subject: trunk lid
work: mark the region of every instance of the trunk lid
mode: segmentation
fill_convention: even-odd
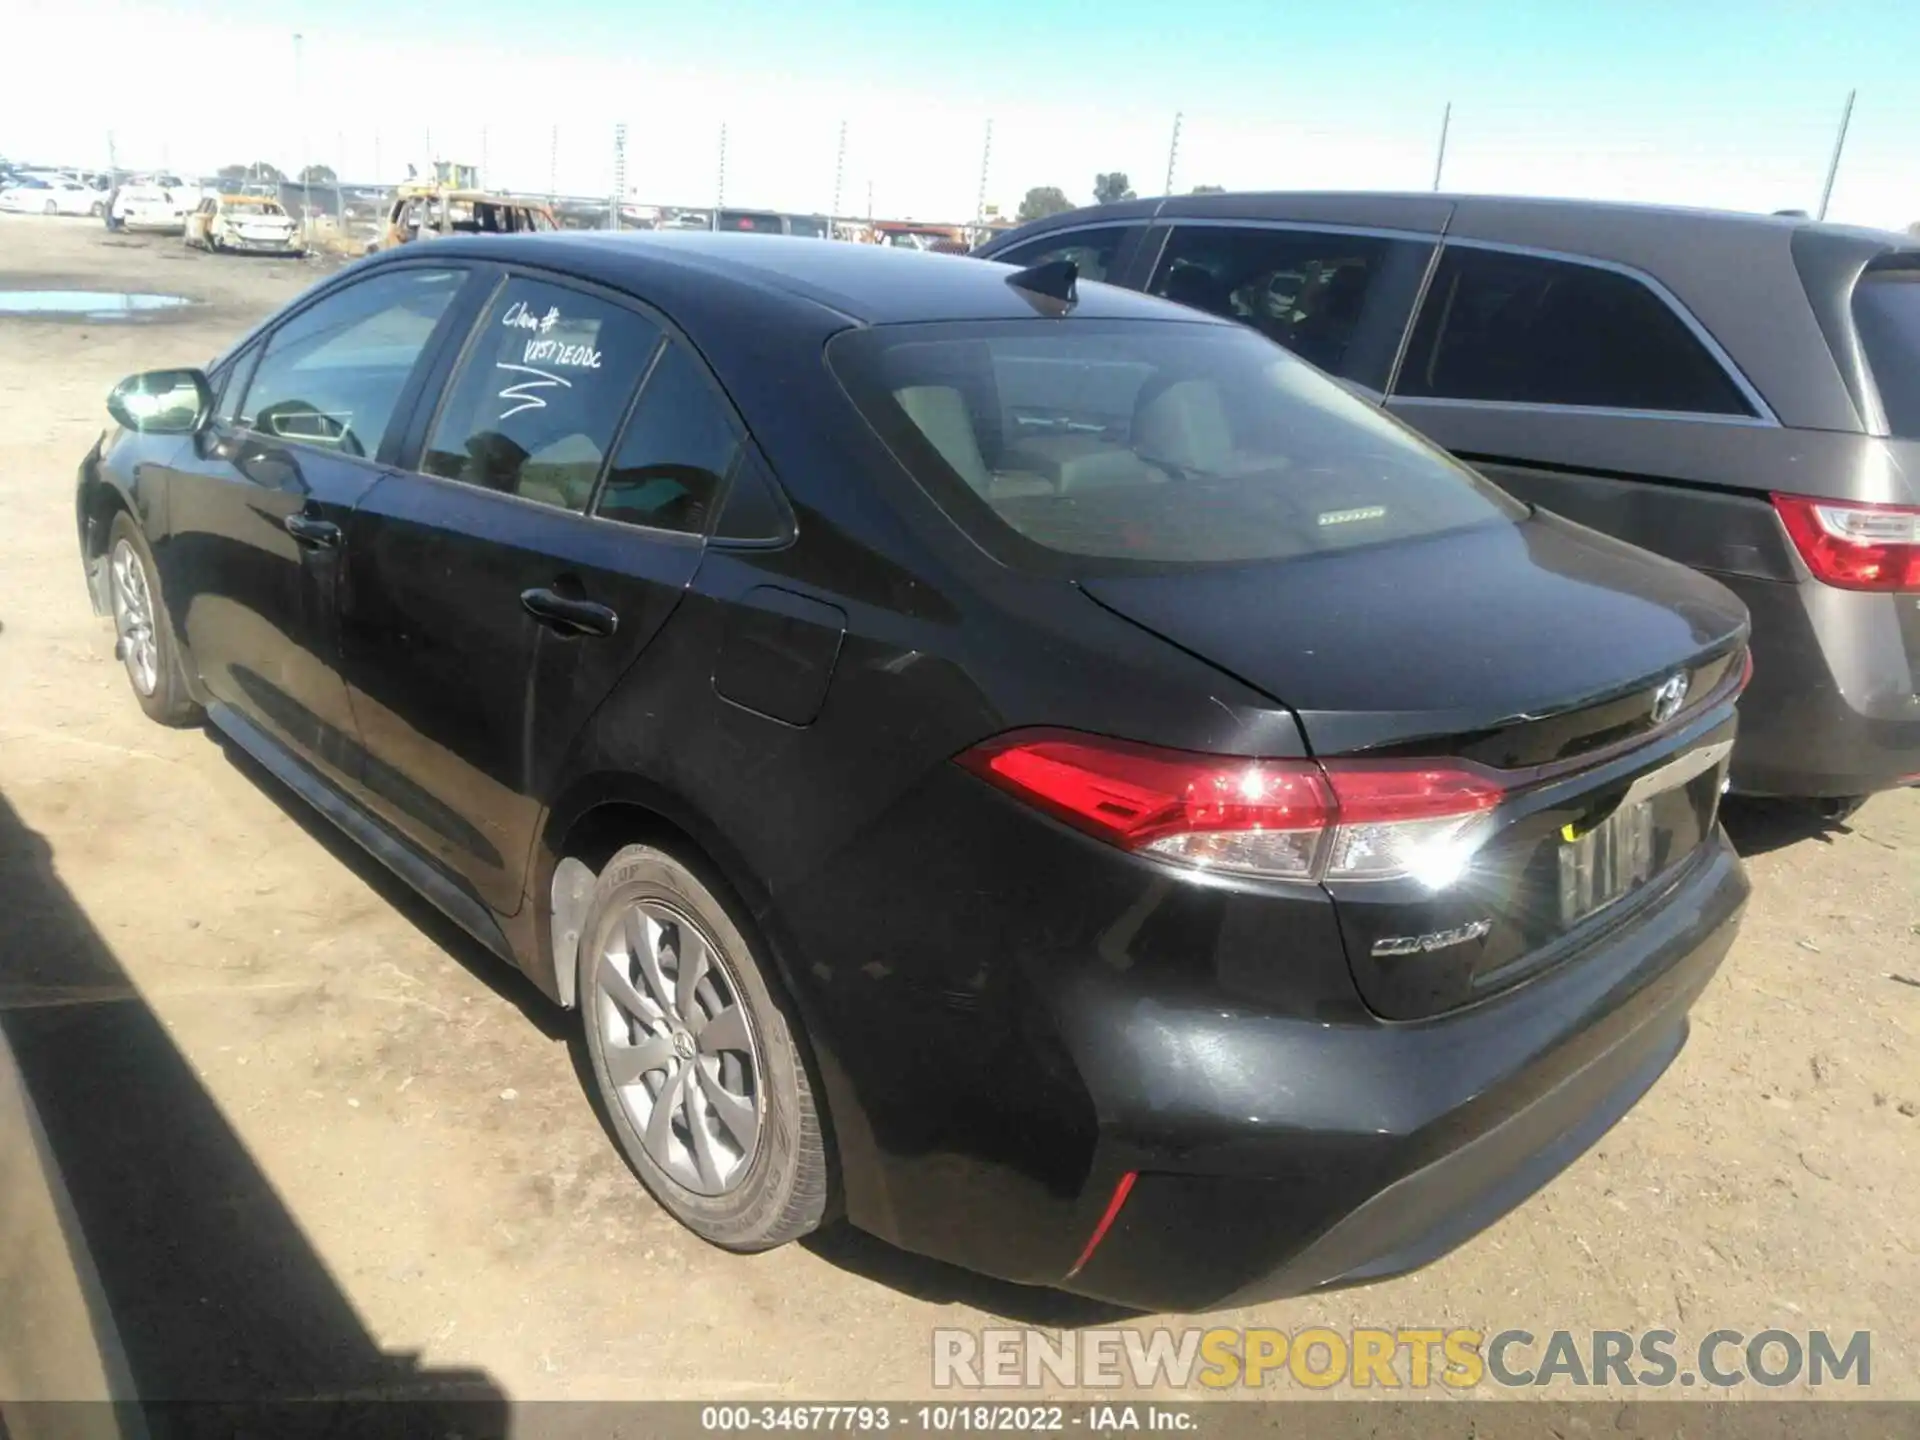
[[[1715,830],[1745,658],[1746,610],[1717,582],[1546,513],[1521,522],[1233,569],[1083,579],[1093,600],[1292,706],[1317,756],[1369,760],[1452,757],[1497,772],[1505,794],[1474,837],[1470,862],[1448,880],[1328,881],[1356,982],[1368,1005],[1391,1019],[1417,1019],[1468,1003],[1566,959],[1673,885]]]
[[[1626,737],[1650,717],[1651,690],[1677,671],[1709,670],[1744,643],[1746,609],[1730,591],[1704,576],[1544,512],[1520,524],[1487,526],[1390,545],[1329,552],[1266,564],[1152,575],[1083,579],[1080,586],[1097,602],[1249,683],[1295,711],[1311,745],[1322,756],[1412,745],[1424,754],[1457,754],[1505,769],[1562,760]]]

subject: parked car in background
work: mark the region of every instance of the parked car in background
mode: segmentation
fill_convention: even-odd
[[[132,180],[112,192],[105,220],[109,229],[116,230],[128,228],[184,232],[187,217],[198,202],[197,192],[188,191],[174,178],[170,186],[164,179]]]
[[[1566,201],[1353,193],[1189,196],[1082,210],[1039,221],[983,246],[981,256],[1018,265],[1072,258],[1082,276],[1125,284],[1245,323],[1371,395],[1520,498],[1715,575],[1739,594],[1753,615],[1756,678],[1745,703],[1733,785],[1747,793],[1814,798],[1843,815],[1871,792],[1920,781],[1920,239],[1777,217]]]
[[[831,225],[826,217],[737,209],[720,209],[710,218],[696,225],[663,225],[658,228],[709,228],[723,232],[770,234],[809,238],[831,238]]]
[[[18,175],[5,187],[0,189],[0,211],[42,214],[52,216],[103,216],[106,210],[106,200],[103,193],[68,179],[38,175]]]
[[[297,223],[278,200],[250,194],[207,194],[186,218],[183,231],[187,246],[219,252],[265,253],[298,256],[306,249]]]
[[[412,243],[421,239],[463,234],[514,234],[552,231],[559,227],[548,204],[502,193],[421,185],[400,187],[390,202],[382,235],[368,245],[368,253]]]
[[[1746,671],[1746,615],[1728,590],[1697,573],[1522,504],[1251,330],[1113,287],[887,248],[736,235],[559,235],[450,239],[369,259],[300,297],[210,368],[133,377],[111,399],[117,425],[83,460],[76,497],[80,559],[142,709],[164,723],[209,722],[564,1005],[577,1007],[592,1078],[626,1158],[665,1210],[717,1245],[759,1251],[845,1215],[897,1245],[1000,1276],[1151,1308],[1188,1309],[1398,1274],[1451,1249],[1554,1175],[1640,1098],[1684,1043],[1687,1010],[1734,938],[1748,883],[1716,816]]]
[[[712,218],[712,227],[715,231],[769,234],[787,234],[786,218],[775,212],[723,208],[715,212]]]

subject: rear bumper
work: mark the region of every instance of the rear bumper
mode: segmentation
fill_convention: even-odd
[[[1152,1310],[1202,1310],[1383,1279],[1427,1264],[1490,1225],[1553,1178],[1624,1115],[1662,1073],[1685,1042],[1686,1014],[1733,941],[1749,889],[1739,859],[1723,835],[1718,834],[1669,893],[1597,950],[1551,974],[1464,1011],[1419,1024],[1328,1025],[1305,1021],[1243,1022],[1230,1037],[1215,1023],[1188,1057],[1205,1056],[1210,1076],[1188,1072],[1178,1083],[1192,1104],[1204,1093],[1225,1101],[1191,1131],[1192,1145],[1139,1147],[1126,1137],[1144,1118],[1111,1111],[1081,1216],[1090,1235],[1119,1175],[1139,1172],[1118,1217],[1083,1269],[1054,1283],[1085,1295]],[[1167,1054],[1140,1053],[1141,1074],[1167,1076]],[[1164,1016],[1155,1027],[1161,1036],[1181,1036]]]
[[[1183,1311],[1370,1280],[1423,1264],[1477,1232],[1547,1181],[1632,1105],[1682,1045],[1688,1009],[1731,945],[1749,890],[1740,860],[1718,827],[1660,893],[1557,966],[1433,1019],[1394,1022],[1369,1011],[1357,991],[1330,898],[1317,888],[1280,895],[1258,883],[1182,876],[1057,825],[953,767],[943,767],[910,800],[822,863],[822,884],[796,883],[758,917],[786,958],[782,971],[806,1019],[832,1124],[848,1220],[901,1248],[1019,1283],[1062,1288],[1137,1308]],[[1137,1176],[1104,1239],[1080,1262],[1124,1176]]]
[[[286,240],[259,240],[228,236],[220,236],[220,242],[226,249],[243,252],[287,255],[302,253],[305,248],[298,238]]]
[[[1744,794],[1795,797],[1835,797],[1865,795],[1913,781],[1920,768],[1920,597],[1843,592],[1811,581],[1798,584],[1719,576],[1747,605],[1752,617],[1754,680],[1741,702],[1740,739],[1733,758],[1732,788]]]

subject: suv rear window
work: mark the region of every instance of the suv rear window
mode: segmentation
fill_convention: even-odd
[[[957,524],[1002,559],[1082,571],[1088,560],[1161,566],[1262,561],[1391,542],[1522,517],[1524,508],[1402,425],[1264,338],[1233,324],[1068,319],[876,327],[846,332],[829,346],[828,359],[856,402],[912,475]]]
[[[1869,271],[1855,287],[1852,305],[1855,324],[1878,390],[1890,433],[1901,438],[1920,438],[1920,268]]]

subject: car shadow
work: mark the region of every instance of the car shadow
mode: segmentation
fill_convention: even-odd
[[[1749,859],[1809,840],[1831,845],[1834,836],[1852,833],[1845,819],[1837,819],[1812,802],[1732,795],[1725,798],[1721,808],[1721,821],[1740,856]]]
[[[497,995],[512,1004],[549,1040],[565,1039],[574,1031],[566,1016],[524,973],[493,953],[237,745],[209,725],[206,734],[234,766],[319,845],[432,942],[446,952]]]
[[[106,942],[59,879],[51,847],[0,800],[0,1061],[0,1405],[0,1434],[389,1434],[400,1419],[471,1437],[505,1436],[511,1427],[507,1396],[483,1370],[425,1367],[416,1353],[383,1349]]]

